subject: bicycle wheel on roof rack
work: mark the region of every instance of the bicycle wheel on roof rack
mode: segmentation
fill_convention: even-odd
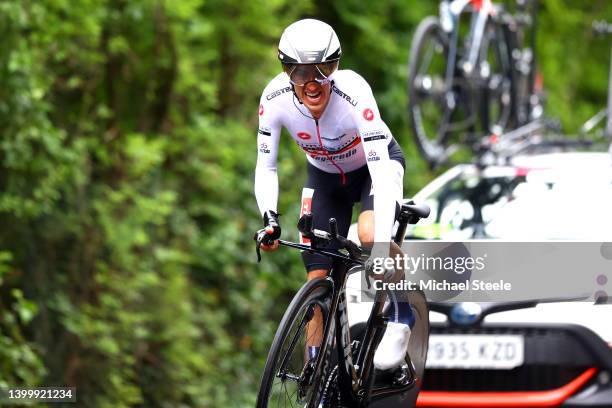
[[[511,57],[509,47],[505,39],[502,27],[497,24],[490,23],[485,31],[481,48],[479,62],[480,77],[482,82],[483,97],[481,101],[481,118],[482,130],[487,134],[501,135],[505,131],[513,129],[517,125],[516,114],[516,88],[513,78]]]
[[[409,56],[408,73],[408,108],[409,120],[413,136],[420,152],[432,168],[437,167],[445,162],[448,158],[461,144],[461,139],[466,134],[472,132],[476,116],[476,112],[469,81],[459,78],[456,69],[450,90],[446,80],[450,42],[448,34],[443,31],[437,18],[430,15],[419,24],[413,38]]]

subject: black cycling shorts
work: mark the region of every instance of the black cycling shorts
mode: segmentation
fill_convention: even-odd
[[[302,195],[302,206],[300,214],[311,212],[313,219],[313,228],[329,231],[329,218],[336,217],[339,235],[346,236],[349,230],[352,216],[353,205],[358,202],[362,203],[360,212],[373,210],[373,197],[370,193],[372,183],[369,171],[366,165],[354,171],[345,173],[345,184],[342,184],[341,175],[325,172],[307,163],[307,179]],[[328,257],[303,251],[302,256],[307,272],[318,269],[330,269],[333,261]],[[405,168],[404,156],[400,146],[396,141],[392,140],[389,145],[389,158],[398,162]],[[305,244],[309,241],[300,235],[300,241]],[[396,207],[396,218],[399,213],[399,202]],[[337,249],[331,246],[327,249]]]

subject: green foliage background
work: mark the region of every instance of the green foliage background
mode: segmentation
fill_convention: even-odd
[[[280,251],[256,265],[251,238],[261,223],[252,193],[258,98],[263,87],[279,70],[275,50],[282,29],[296,18],[309,16],[325,20],[336,28],[344,49],[343,67],[358,71],[371,83],[384,117],[407,154],[406,191],[411,194],[432,177],[416,154],[406,123],[406,63],[412,32],[422,17],[436,12],[437,1],[344,1],[137,0],[0,0],[0,303],[0,386],[76,386],[80,406],[215,407],[253,406],[265,356],[281,314],[305,276],[297,254]],[[560,117],[567,131],[573,132],[605,103],[610,41],[592,38],[590,23],[594,18],[612,19],[612,4],[607,0],[543,0],[539,38],[541,64],[547,90],[549,115]],[[304,155],[284,139],[280,154],[281,202],[286,236],[294,236],[299,194],[304,177]]]

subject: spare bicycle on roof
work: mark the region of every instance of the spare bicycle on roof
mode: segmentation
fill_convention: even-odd
[[[441,0],[439,17],[427,16],[418,26],[413,39],[409,57],[408,92],[408,113],[413,135],[421,152],[432,168],[442,165],[449,157],[463,146],[472,147],[484,135],[500,135],[525,125],[542,117],[543,109],[542,105],[541,78],[538,74],[536,60],[536,34],[537,1],[517,0],[517,10],[513,13],[490,0]]]

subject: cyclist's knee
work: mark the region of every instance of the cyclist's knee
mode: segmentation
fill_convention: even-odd
[[[358,233],[358,237],[360,242],[362,246],[370,247],[373,245],[374,241],[374,235],[373,231],[367,230],[369,231],[361,231]]]
[[[374,212],[370,210],[361,213],[358,220],[358,237],[360,242],[362,246],[372,246],[374,242]]]
[[[328,270],[324,269],[317,269],[308,272],[308,281],[319,278],[324,278],[327,276],[328,272]]]

